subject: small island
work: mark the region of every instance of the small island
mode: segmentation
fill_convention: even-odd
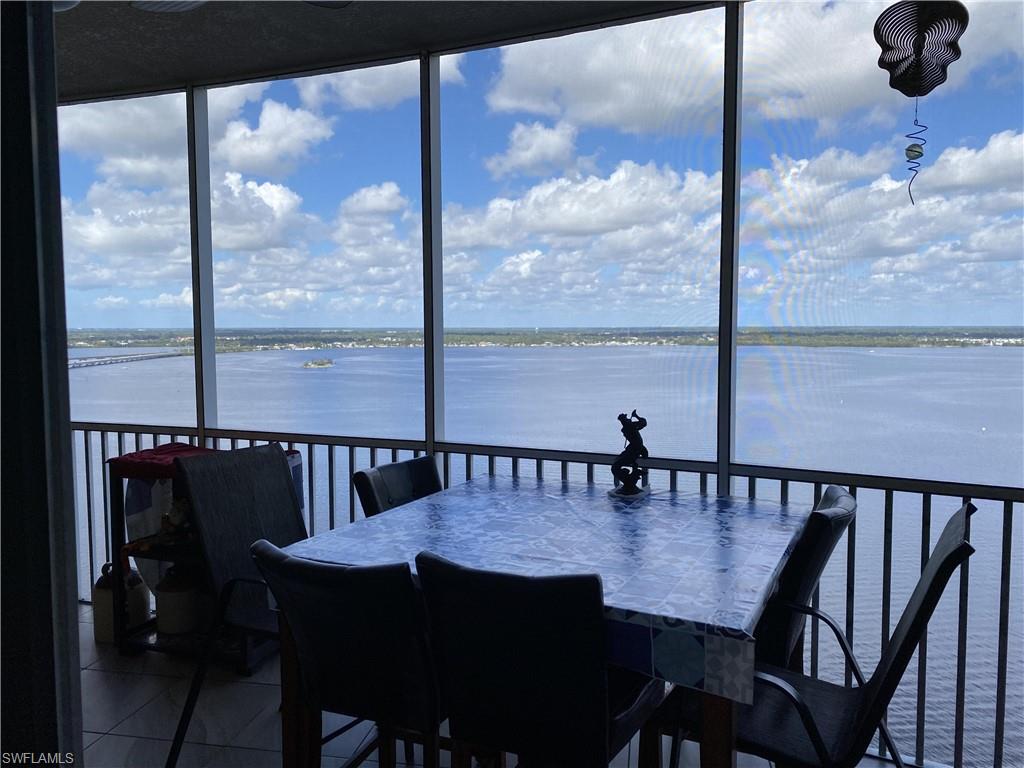
[[[331,359],[320,358],[322,359],[315,359],[307,361],[303,364],[303,368],[328,368],[334,366],[334,361]]]

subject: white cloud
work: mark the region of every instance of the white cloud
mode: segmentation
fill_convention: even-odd
[[[113,183],[97,182],[90,187],[83,202],[71,210],[64,221],[66,244],[79,248],[121,256],[141,251],[150,252],[165,259],[178,247],[189,244],[187,196],[163,190],[151,192],[125,188]]]
[[[185,99],[183,94],[169,94],[141,98],[63,106],[58,109],[59,146],[62,152],[72,152],[81,156],[100,158],[99,169],[103,176],[120,183],[147,186],[187,186],[187,151]]]
[[[567,119],[578,126],[606,126],[629,132],[714,132],[720,128],[724,16],[719,9],[510,46],[501,50],[501,71],[487,98],[492,110]],[[813,119],[820,134],[833,135],[857,113],[866,125],[888,125],[909,100],[888,87],[888,74],[877,66],[879,49],[873,37],[874,20],[888,3],[761,2],[744,6],[744,113],[769,120]],[[950,66],[945,91],[963,87],[971,72],[999,56],[1021,57],[1022,6],[1018,3],[971,3],[971,21],[961,41],[964,57]]]
[[[810,157],[773,156],[767,168],[752,170],[744,179],[740,290],[745,302],[762,302],[780,323],[832,324],[858,321],[867,305],[873,319],[887,316],[879,307],[889,304],[908,314],[977,295],[979,303],[996,296],[1020,306],[1024,288],[1024,150],[1021,133],[996,133],[980,145],[949,148],[923,169],[915,185],[917,206],[909,205],[901,144],[896,141],[858,152],[832,147]],[[517,197],[500,197],[479,208],[448,207],[445,212],[445,255],[446,301],[454,311],[453,322],[473,324],[475,318],[516,316],[526,323],[565,317],[574,321],[714,324],[717,311],[720,177],[625,162],[607,176],[550,179],[530,187]]]
[[[771,168],[754,171],[745,180],[743,243],[748,264],[760,272],[741,282],[741,292],[764,298],[781,313],[778,322],[820,323],[836,319],[837,308],[892,303],[908,313],[913,305],[934,307],[941,302],[959,302],[976,295],[978,302],[1002,296],[1020,304],[1024,282],[1024,163],[1017,161],[1001,167],[1000,161],[1022,155],[1021,134],[996,133],[980,148],[947,148],[931,166],[925,166],[914,185],[916,206],[909,204],[905,178],[895,179],[886,172],[874,179],[847,173],[847,179],[838,183],[819,175],[831,150],[808,160],[774,156]],[[846,153],[842,165],[877,170],[878,148],[859,156]],[[893,148],[892,163],[899,169],[901,157],[898,148]],[[789,314],[833,311],[829,317]]]
[[[303,78],[295,81],[301,102],[307,108],[316,110],[331,102],[337,103],[346,109],[363,110],[390,108],[407,99],[417,97],[419,93],[419,61],[409,61],[396,64],[365,68]],[[442,57],[440,65],[440,82],[461,84],[464,80],[459,68],[462,54]]]
[[[886,146],[876,146],[861,154],[842,148],[830,147],[812,159],[807,161],[805,166],[807,174],[822,184],[839,184],[876,178],[891,168],[894,157],[898,158],[900,150],[894,143]]]
[[[443,256],[443,281],[446,306],[457,309],[462,307],[468,301],[475,307],[479,308],[478,299],[476,295],[477,273],[481,266],[480,260],[464,252],[459,251],[453,253],[445,252]]]
[[[496,297],[510,298],[515,297],[532,303],[545,300],[566,301],[596,295],[599,289],[599,265],[583,251],[549,253],[534,249],[515,254],[502,260],[499,264],[487,277],[483,285],[484,292]]]
[[[521,112],[565,119],[578,126],[608,126],[631,132],[658,130],[677,132],[714,130],[720,124],[723,45],[722,13],[718,12],[690,14],[666,21],[645,22],[574,35],[519,44],[501,48],[501,73],[486,99],[491,109],[500,112]]]
[[[110,288],[116,285],[117,274],[112,268],[89,260],[82,256],[73,256],[65,251],[65,284],[70,289],[81,289]]]
[[[170,94],[139,98],[63,106],[59,110],[59,140],[61,148],[92,156],[144,156],[152,154],[164,155],[185,150],[185,94]]]
[[[365,322],[369,316],[384,322],[419,322],[421,277],[419,215],[395,182],[387,181],[357,190],[338,205],[338,217],[328,223],[307,212],[302,196],[286,184],[252,177],[253,173],[280,174],[302,159],[317,142],[330,135],[329,121],[308,111],[261,99],[265,84],[220,89],[209,94],[211,157],[214,164],[211,186],[217,308],[227,322],[262,317],[280,320],[331,310],[335,322]],[[165,100],[122,101],[88,110],[62,109],[64,152],[81,152],[96,157],[96,180],[81,198],[63,195],[66,279],[69,290],[100,290],[101,299],[84,299],[93,310],[141,308],[187,312],[191,302],[191,259],[187,178],[184,154],[184,104]],[[174,146],[174,131],[162,136],[161,130],[177,119],[182,125],[180,153]],[[242,118],[243,108],[256,100],[260,114],[254,125]],[[122,288],[136,289],[140,298],[128,300],[118,294]],[[180,183],[170,184],[174,163],[179,163]],[[85,303],[72,301],[70,306],[84,309]]]
[[[155,299],[144,299],[139,302],[144,306],[161,309],[175,308],[176,309],[192,307],[192,291],[191,286],[186,286],[178,294],[168,293],[160,293]]]
[[[446,279],[450,276],[459,276],[472,274],[480,267],[480,263],[478,259],[469,255],[464,252],[444,253],[444,271]]]
[[[302,109],[294,109],[268,98],[263,103],[257,126],[253,128],[243,120],[234,120],[228,123],[223,137],[216,142],[213,151],[216,159],[225,163],[234,171],[272,176],[280,176],[289,172],[297,162],[305,158],[312,146],[332,136],[331,121]]]
[[[237,118],[244,106],[250,102],[259,103],[270,83],[250,83],[211,89],[207,92],[207,106],[210,141],[215,141],[222,138],[229,122]]]
[[[106,177],[145,187],[157,187],[180,186],[187,183],[188,166],[187,159],[184,155],[176,157],[162,157],[155,155],[136,157],[105,157],[99,165],[99,171]]]
[[[393,181],[361,188],[339,204],[338,215],[330,227],[314,227],[306,232],[317,236],[315,242],[304,242],[299,235],[284,236],[276,246],[258,248],[254,245],[263,235],[252,233],[254,241],[229,258],[221,258],[214,264],[218,308],[228,312],[255,313],[262,317],[278,319],[300,313],[319,311],[336,322],[366,321],[371,317],[394,323],[397,317],[410,324],[420,321],[421,266],[418,218],[409,211],[409,201]],[[278,210],[286,218],[300,214],[301,201],[275,189],[280,204]],[[246,199],[256,198],[261,185],[234,179],[230,183]],[[332,245],[329,253],[323,253],[323,238],[330,232]]]
[[[720,175],[710,177],[700,171],[688,171],[683,178],[668,166],[660,168],[653,163],[641,165],[625,160],[607,177],[592,175],[577,179],[563,177],[544,181],[530,188],[519,198],[493,198],[483,210],[466,210],[454,205],[446,207],[444,221],[444,241],[447,247],[456,249],[489,246],[507,247],[533,236],[551,241],[590,237],[638,226],[655,224],[675,215],[701,212],[719,204]]]
[[[599,73],[612,71],[607,45],[572,47],[581,83],[563,89],[562,72],[548,72],[553,57],[509,56],[491,95],[493,109],[521,110],[554,117],[549,123],[518,121],[505,151],[485,161],[494,178],[560,174],[470,208],[450,204],[444,211],[445,305],[463,311],[529,318],[540,312],[587,321],[626,318],[713,324],[717,312],[720,175],[624,161],[607,173],[582,173],[574,156],[578,123],[635,131],[706,126],[718,103],[702,101],[705,86],[717,95],[721,85],[716,78],[657,93],[676,64],[660,62],[652,73],[644,64],[671,34],[639,35],[618,64],[629,77],[611,99]],[[833,146],[811,157],[791,150],[744,177],[742,295],[793,314],[857,302],[936,303],[968,293],[1020,303],[1024,290],[1024,135],[1006,131],[940,151],[931,143],[914,188],[918,206],[909,206],[901,141],[894,139],[860,153]],[[284,174],[331,134],[331,123],[311,111],[333,100],[351,109],[388,106],[417,92],[394,78],[360,78],[342,88],[327,81],[300,110],[267,100],[254,127],[240,117],[247,103],[260,99],[265,86],[240,86],[211,97],[212,185],[218,309],[238,317],[329,317],[332,322],[420,321],[422,271],[419,213],[393,180],[366,186],[343,199],[331,221],[307,213],[302,196],[285,184],[253,179],[251,174]],[[191,305],[188,198],[185,184],[183,104],[170,97],[61,108],[61,149],[95,157],[100,178],[81,199],[62,198],[68,287],[101,291],[89,305],[106,311],[129,308],[122,289],[145,289],[142,307],[185,310]],[[871,105],[853,81],[869,74],[862,64],[857,78],[845,70],[828,85],[819,65],[777,82],[747,78],[748,107],[764,118],[817,117],[820,131],[852,110],[870,110],[866,118],[884,124],[887,100]],[[802,7],[789,11],[798,19],[840,13],[820,22],[833,33],[852,23],[851,9]],[[752,53],[754,5],[748,7],[748,67],[767,68],[756,56],[781,54],[762,40],[762,53]],[[540,71],[537,83],[519,83],[505,76]],[[995,48],[1007,49],[1003,30],[992,30]],[[994,17],[972,7],[972,25]]]
[[[658,322],[669,313],[673,322],[712,323],[716,309],[719,238],[720,177],[689,171],[682,175],[670,168],[626,162],[605,177],[555,178],[535,185],[516,198],[497,198],[478,210],[451,206],[444,212],[446,305],[455,312],[453,322],[473,323],[480,312],[514,313],[523,318],[542,316],[571,317],[573,322]],[[493,253],[503,254],[494,262]]]
[[[262,291],[230,291],[221,294],[218,302],[219,306],[229,310],[254,310],[262,314],[276,315],[314,304],[320,296],[315,292],[298,288],[286,287]]]
[[[358,190],[341,202],[340,209],[341,213],[348,216],[374,216],[397,213],[405,210],[410,203],[402,194],[396,182],[387,181],[377,185],[372,185]]]
[[[517,123],[511,131],[508,148],[504,153],[490,157],[484,163],[494,179],[517,173],[529,176],[544,176],[552,172],[566,169],[572,162],[575,152],[576,128],[568,123],[562,122],[550,128],[539,122],[529,124]]]
[[[108,295],[95,300],[94,305],[98,308],[103,310],[114,309],[122,309],[127,307],[131,304],[128,299],[122,296]]]
[[[154,287],[188,283],[191,275],[187,192],[181,189],[160,189],[149,192],[121,187],[115,182],[97,182],[92,185],[80,203],[68,201],[62,205],[66,283],[71,288],[93,288]]]
[[[270,182],[259,182],[244,179],[240,173],[225,172],[220,183],[212,186],[212,205],[214,250],[261,251],[304,242],[317,230],[320,221],[301,210],[302,198],[287,186]]]
[[[931,189],[950,192],[979,190],[992,191],[1000,189],[1020,189],[1024,165],[1024,133],[1007,130],[991,136],[983,148],[955,147],[945,149],[930,168],[925,158],[920,181],[928,180],[928,185]]]
[[[324,283],[344,292],[344,302],[360,297],[361,305],[382,308],[380,302],[390,302],[408,312],[407,304],[412,300],[419,306],[422,281],[420,218],[409,209],[409,202],[396,183],[388,181],[378,185],[370,185],[357,191],[341,202],[332,237],[338,248],[330,257],[317,259],[311,269]]]

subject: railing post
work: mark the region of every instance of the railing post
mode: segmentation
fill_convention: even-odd
[[[1003,505],[1002,549],[999,610],[999,624],[996,681],[995,739],[993,764],[994,768],[1002,768],[1003,761],[1006,713],[1007,671],[1010,615],[1009,616],[1012,561],[1012,523],[1013,503],[1007,500]]]
[[[196,421],[199,445],[206,446],[205,428],[216,426],[217,418],[212,232],[207,90],[189,86],[186,91],[191,256],[195,386],[196,390]]]
[[[444,364],[443,287],[443,267],[441,221],[440,112],[440,91],[439,56],[424,53],[420,56],[421,182],[423,256],[423,313],[425,425],[424,432],[427,454],[436,454],[435,444],[444,439],[444,385],[443,368]]]
[[[725,38],[723,140],[718,347],[717,495],[729,495],[731,487],[731,464],[734,460],[737,293],[739,209],[743,11],[743,3],[727,3],[725,9]]]

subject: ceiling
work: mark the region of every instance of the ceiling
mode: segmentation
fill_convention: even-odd
[[[90,1],[55,15],[59,98],[62,103],[180,89],[187,85],[213,85],[363,64],[376,61],[463,49],[503,41],[557,34],[568,29],[618,23],[627,18],[662,15],[721,3],[697,2],[452,2],[437,0],[418,2],[377,2],[358,0],[342,8],[328,8],[294,0],[286,2],[209,2],[185,13],[161,13],[138,9],[128,2]]]

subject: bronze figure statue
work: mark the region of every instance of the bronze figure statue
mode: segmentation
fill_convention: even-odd
[[[638,463],[640,459],[645,458],[649,455],[639,431],[647,426],[647,419],[638,416],[635,408],[629,416],[621,412],[617,417],[621,424],[621,431],[625,439],[625,447],[610,468],[613,476],[621,485],[610,493],[619,496],[633,496],[644,493],[644,489],[637,487],[642,475],[642,471]]]

